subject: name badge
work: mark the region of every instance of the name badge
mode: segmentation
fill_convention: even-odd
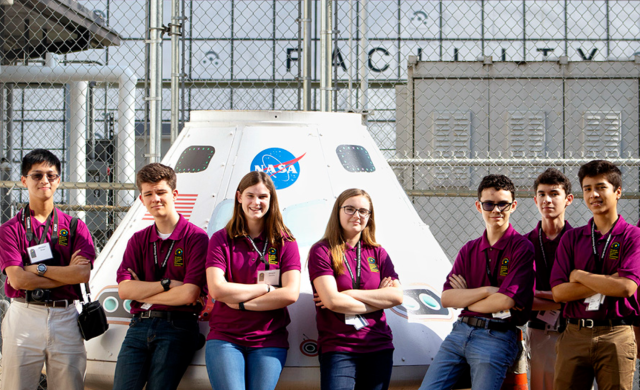
[[[28,248],[28,253],[31,263],[36,263],[48,260],[53,258],[53,257],[49,243],[44,243],[39,245],[33,246]]]
[[[150,303],[143,303],[145,304],[141,305],[141,309],[144,310],[149,310],[152,306],[152,304]]]
[[[586,298],[584,302],[588,305],[586,309],[586,311],[598,311],[600,307],[601,304],[604,303],[605,296],[599,293],[597,293],[590,297]]]
[[[266,270],[258,271],[257,284],[268,284],[274,286],[280,286],[280,270],[278,269],[276,270]]]
[[[345,322],[347,325],[351,325],[355,327],[356,330],[359,330],[363,328],[368,326],[368,323],[366,319],[360,315],[349,315],[345,314]]]
[[[511,317],[510,310],[503,310],[498,312],[492,313],[493,318],[504,319]]]
[[[539,311],[536,317],[537,319],[541,320],[547,324],[553,326],[555,326],[561,314],[559,310],[548,310],[544,311]]]

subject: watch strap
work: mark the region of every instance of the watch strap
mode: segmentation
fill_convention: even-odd
[[[239,305],[239,310],[242,311],[246,311],[245,307],[244,306],[244,302],[240,302]]]

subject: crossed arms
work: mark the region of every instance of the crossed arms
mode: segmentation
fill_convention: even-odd
[[[83,283],[88,283],[91,269],[91,262],[80,254],[80,249],[73,253],[69,266],[47,266],[47,271],[43,276],[39,276],[37,272],[37,264],[25,266],[24,268],[20,266],[9,266],[5,269],[8,279],[9,284],[16,290],[33,290],[38,288],[49,289],[60,287],[66,285],[73,285]]]
[[[468,288],[466,281],[461,275],[452,274],[449,279],[450,284],[452,288],[443,292],[441,299],[443,307],[466,308],[470,311],[481,313],[492,313],[512,309],[515,305],[515,301],[511,298],[499,292],[499,287],[486,286],[475,288]]]
[[[402,304],[403,300],[403,294],[399,281],[387,277],[382,279],[378,288],[373,290],[363,290],[357,289],[338,291],[336,280],[333,275],[323,275],[314,279],[313,283],[317,292],[313,297],[317,307],[325,308],[338,313],[349,314],[365,314],[396,306]]]

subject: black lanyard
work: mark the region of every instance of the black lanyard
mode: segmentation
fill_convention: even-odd
[[[157,243],[157,241],[153,241],[153,251],[155,267],[156,279],[157,279],[163,276],[165,271],[168,260],[172,252],[175,242],[173,239],[172,242],[163,263],[161,267],[158,267]]]
[[[347,259],[346,254],[347,253],[343,254],[345,264],[351,276],[353,289],[359,289],[361,276],[361,246],[360,241],[357,244],[357,253],[356,258],[357,264],[356,277],[355,279],[351,268]]]
[[[51,213],[48,217],[45,224],[44,230],[41,237],[36,241],[38,245],[43,244],[45,240],[50,227],[53,215],[53,229],[50,243],[55,245],[58,240],[58,216],[54,207]],[[22,222],[25,228],[26,233],[26,237],[30,245],[32,241],[36,238],[35,234],[32,229],[31,212],[29,205],[27,205],[22,211]]]
[[[605,245],[601,255],[600,256],[597,252],[595,236],[595,221],[592,220],[591,227],[591,234],[593,255],[595,256],[596,264],[596,270],[599,274],[603,274],[604,262],[604,258],[611,239],[613,235],[613,231],[619,219],[619,216],[612,226],[609,232],[609,235],[605,243]]]
[[[546,270],[549,271],[549,267],[546,256],[545,249],[543,243],[542,234],[543,236],[543,231],[541,225],[540,226],[538,231],[539,235],[539,242],[542,255]],[[566,227],[566,222],[561,231],[558,236],[562,235]]]
[[[497,284],[497,279],[496,272],[499,267],[499,264],[494,267],[494,269],[493,273],[491,272],[490,265],[490,260],[487,249],[483,252],[485,253],[486,263],[486,272],[491,284],[491,286],[498,287]],[[498,254],[498,258],[497,262],[499,262],[501,255],[501,251],[499,251]]]
[[[244,236],[249,240],[260,257],[260,259],[265,265],[265,270],[269,270],[269,263],[266,257],[267,248],[268,244],[268,240],[265,239],[265,243],[262,252],[260,252],[252,238],[248,235]]]

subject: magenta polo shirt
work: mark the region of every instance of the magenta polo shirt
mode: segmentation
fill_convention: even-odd
[[[361,315],[368,321],[368,326],[357,331],[353,325],[345,324],[345,315],[325,309],[316,306],[316,318],[319,336],[318,342],[321,353],[336,352],[367,353],[394,348],[392,341],[392,332],[386,321],[385,311],[381,310]],[[388,276],[397,281],[398,277],[388,253],[381,247],[361,246],[361,274],[360,289],[369,290],[378,289],[381,280]],[[308,264],[311,283],[319,276],[330,275],[335,277],[338,291],[353,290],[353,281],[350,274],[346,268],[342,275],[336,275],[331,266],[332,258],[328,243],[323,241],[315,244],[310,250]],[[355,277],[357,271],[356,249],[345,243],[347,260]],[[316,292],[315,285],[312,291]]]
[[[605,253],[603,265],[603,274],[610,275],[617,272],[620,277],[625,277],[640,285],[640,229],[628,223],[620,216],[613,230],[602,236],[599,232],[595,232],[597,252],[601,254],[608,237],[612,235],[609,245]],[[591,219],[587,225],[569,231],[561,239],[556,255],[556,261],[552,270],[550,282],[552,288],[560,284],[568,282],[572,269],[580,269],[590,272],[595,272],[595,259],[593,253],[591,237]],[[567,318],[604,319],[623,318],[637,315],[639,307],[636,294],[629,298],[619,298],[607,296],[598,311],[587,311],[584,299],[568,302],[565,306],[563,314]]]
[[[466,281],[469,289],[492,285],[486,269],[486,253],[490,260],[490,271],[497,276],[497,285],[499,292],[513,299],[515,304],[507,321],[515,325],[522,325],[528,321],[533,301],[535,274],[534,249],[530,241],[518,233],[510,224],[506,232],[494,245],[490,246],[485,232],[480,238],[468,242],[461,248],[444,285],[443,291],[452,289],[449,279],[452,274],[461,275]],[[478,313],[464,309],[461,313],[461,317],[467,316],[492,318],[492,313]]]
[[[166,278],[196,285],[202,289],[206,288],[205,259],[208,237],[205,231],[189,222],[181,214],[178,223],[168,239],[163,240],[158,236],[155,224],[135,233],[128,242],[121,264],[117,271],[117,283],[133,279],[127,269],[132,269],[141,281],[159,281]],[[202,307],[196,305],[172,306],[155,304],[148,310],[198,312]],[[164,272],[161,277],[156,277],[156,268],[153,248],[156,242],[159,267],[164,263],[165,258],[168,258]],[[140,302],[132,300],[131,307],[131,313],[136,314],[144,311]]]
[[[248,347],[266,347],[289,348],[287,327],[290,322],[287,308],[268,311],[242,311],[233,309],[222,302],[215,302],[209,319],[210,331],[207,340],[221,340]],[[247,237],[237,237],[231,240],[224,228],[213,234],[209,242],[207,254],[206,267],[217,267],[224,271],[226,280],[233,283],[256,284],[258,271],[265,270],[265,263],[259,260],[259,255]],[[281,276],[288,271],[301,271],[300,256],[297,241],[285,241],[283,245],[274,247],[268,244],[267,253],[270,270],[279,269]],[[261,251],[266,241],[263,234],[253,241]]]
[[[30,262],[27,250],[30,245],[27,240],[24,226],[21,222],[23,209],[18,214],[0,227],[0,266],[3,272],[10,266],[18,266],[22,267],[24,263],[29,264]],[[51,246],[53,252],[57,252],[60,256],[61,266],[69,265],[72,255],[75,251],[80,250],[79,254],[89,260],[92,265],[95,258],[95,250],[90,232],[84,222],[79,219],[74,238],[73,247],[64,237],[69,235],[69,227],[72,217],[56,209],[59,224],[57,244]],[[64,299],[73,300],[80,299],[72,284],[52,289],[52,300],[60,300]],[[25,297],[24,291],[13,289],[9,283],[5,283],[5,292],[7,297],[12,298]],[[32,228],[37,239],[41,238],[46,224],[32,218]],[[53,220],[47,234],[46,242],[51,242],[51,235],[53,231]],[[32,245],[36,244],[34,239]]]

